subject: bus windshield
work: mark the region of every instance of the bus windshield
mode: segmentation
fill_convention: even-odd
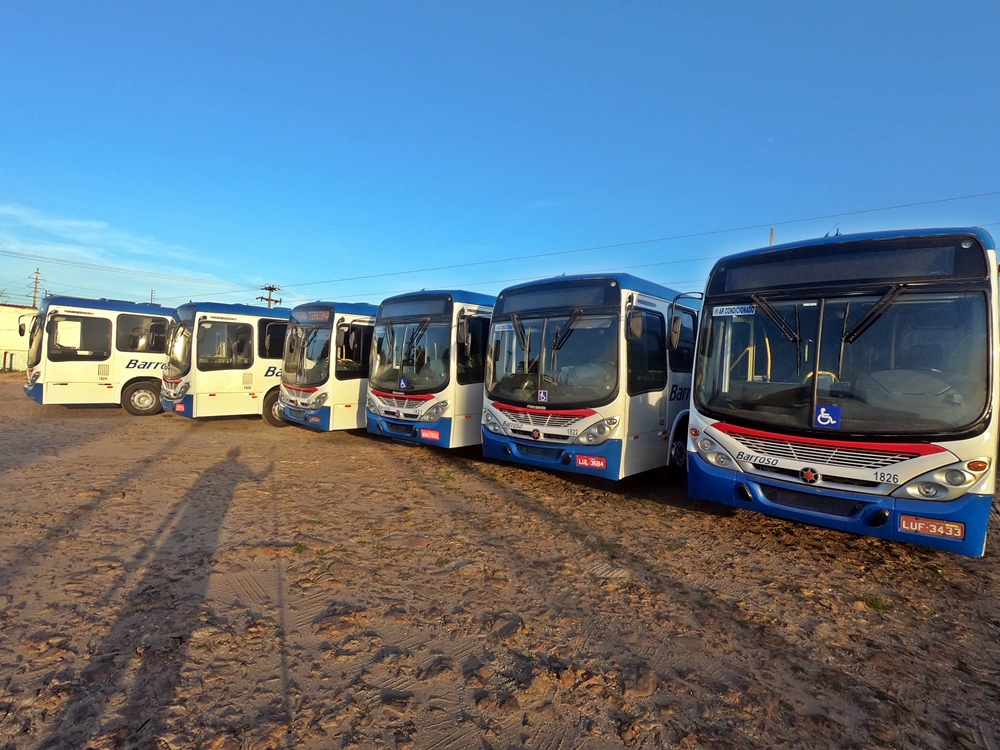
[[[171,323],[168,331],[167,346],[168,361],[165,367],[165,377],[170,378],[181,378],[189,372],[191,365],[191,335],[193,322],[183,321]]]
[[[510,314],[508,320],[493,323],[487,363],[486,388],[489,397],[517,404],[534,404],[555,407],[598,405],[606,403],[616,395],[618,387],[618,361],[619,315],[588,313],[579,308],[573,311],[544,315],[527,312]]]
[[[42,352],[42,341],[45,322],[46,312],[43,310],[33,317],[30,328],[27,367],[32,368],[38,366],[41,360]]]
[[[283,366],[283,378],[287,381],[306,386],[316,386],[324,384],[328,380],[330,369],[330,346],[332,331],[329,323],[321,324],[309,324],[291,323],[286,339]]]
[[[369,378],[371,387],[384,390],[429,393],[439,392],[447,385],[449,376],[451,325],[450,320],[433,321],[429,318],[404,322],[386,320],[377,322],[374,331],[374,340]]]
[[[913,292],[896,285],[881,295],[814,297],[777,300],[755,295],[725,306],[707,303],[699,340],[695,398],[700,410],[719,419],[733,418],[776,426],[871,434],[936,434],[970,427],[979,421],[987,408],[989,343],[986,293]]]

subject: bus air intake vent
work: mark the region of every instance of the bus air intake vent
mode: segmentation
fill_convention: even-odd
[[[857,501],[823,495],[817,495],[768,486],[761,486],[762,491],[765,497],[774,504],[834,516],[846,518],[856,513],[864,507],[864,503]]]
[[[253,382],[253,372],[247,372],[243,374],[243,386],[252,386]]]
[[[809,464],[819,464],[864,469],[875,469],[887,467],[919,456],[919,453],[893,450],[882,451],[818,445],[786,439],[774,439],[740,434],[732,436],[753,453],[803,462]]]
[[[98,377],[105,377],[109,376],[110,372],[110,366],[106,364],[98,365]]]
[[[563,449],[559,448],[549,448],[533,445],[518,444],[517,449],[520,454],[527,457],[536,458],[553,461],[558,461],[563,453]]]
[[[516,423],[530,425],[536,427],[556,427],[558,428],[567,427],[579,421],[584,417],[576,415],[556,414],[548,414],[544,412],[517,412],[500,408],[498,410],[509,420]]]
[[[402,408],[415,408],[415,406],[422,402],[411,399],[400,397],[387,396],[379,395],[378,398],[385,404],[397,409]]]

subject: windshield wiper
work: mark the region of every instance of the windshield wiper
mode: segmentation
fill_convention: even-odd
[[[552,347],[553,351],[559,350],[566,342],[584,313],[583,309],[577,308],[573,312],[567,321],[564,328],[561,331],[557,330]]]
[[[798,330],[793,330],[779,313],[772,307],[768,301],[758,294],[752,294],[751,298],[772,320],[778,327],[781,332],[791,341],[795,343],[799,343],[801,338]]]
[[[511,313],[511,318],[513,325],[516,338],[518,342],[526,352],[527,348],[525,331],[519,317],[516,313]]]
[[[427,328],[430,322],[430,318],[424,318],[411,333],[405,345],[405,349],[403,353],[403,361],[407,361],[412,354],[417,341],[420,336]]]
[[[902,291],[906,288],[907,284],[899,284],[891,287],[848,332],[844,334],[843,341],[849,344],[853,343],[871,327],[884,313]]]

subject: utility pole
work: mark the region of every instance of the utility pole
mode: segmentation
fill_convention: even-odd
[[[38,295],[40,279],[40,269],[36,268],[36,270],[33,275],[34,275],[33,292],[32,307],[38,309]]]
[[[769,246],[773,246],[774,244],[774,229],[773,226],[770,230],[770,237]]]
[[[151,304],[155,302],[155,290],[151,290],[150,297],[150,302]]]
[[[272,296],[273,293],[280,291],[280,287],[276,285],[263,285],[260,290],[267,291],[267,297],[259,296],[255,299],[265,302],[268,308],[272,308],[276,304],[281,304],[282,299],[274,299]]]

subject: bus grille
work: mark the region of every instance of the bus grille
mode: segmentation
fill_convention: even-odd
[[[380,395],[377,397],[379,401],[394,408],[405,408],[409,409],[416,408],[425,401],[422,399],[418,400],[401,397],[384,396]]]
[[[848,517],[864,507],[864,503],[857,501],[823,495],[816,495],[773,487],[763,486],[761,488],[765,497],[774,504],[841,517]]]
[[[920,456],[917,452],[863,450],[832,446],[823,446],[783,439],[774,439],[739,435],[732,436],[752,452],[778,458],[790,459],[804,462],[864,469],[875,469],[889,466]]]
[[[518,412],[497,408],[506,418],[515,423],[526,424],[536,427],[555,427],[560,428],[567,427],[581,420],[583,417],[574,415],[552,414],[548,414],[544,412]]]
[[[517,449],[520,454],[529,457],[555,461],[560,459],[564,450],[560,448],[547,448],[535,445],[518,444]]]

